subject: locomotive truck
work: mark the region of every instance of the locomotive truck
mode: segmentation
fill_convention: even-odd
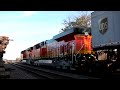
[[[120,20],[120,11],[96,11],[91,14],[91,28],[79,27],[79,26],[71,28],[71,29],[54,36],[53,37],[52,39],[41,42],[21,52],[22,59],[27,61],[27,63],[31,64],[35,64],[36,61],[41,60],[52,60],[53,65],[56,67],[65,68],[69,69],[72,67],[78,70],[88,72],[113,72],[117,70],[119,68],[120,64],[119,56],[120,52],[120,35],[119,37],[120,30],[119,32],[120,24],[119,26]]]

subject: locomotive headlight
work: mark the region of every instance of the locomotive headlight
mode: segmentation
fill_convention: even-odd
[[[88,32],[85,32],[86,37],[88,34]]]
[[[90,59],[92,57],[87,57]]]
[[[114,49],[115,53],[117,50],[118,49]]]
[[[111,63],[106,66],[108,67],[113,64]]]
[[[81,60],[84,61],[86,60]]]
[[[112,60],[114,62],[117,60]]]
[[[83,66],[83,64],[80,65]]]

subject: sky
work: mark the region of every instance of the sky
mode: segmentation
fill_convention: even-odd
[[[14,40],[15,41],[10,41],[6,49],[6,53],[5,53],[3,58],[6,59],[11,60],[15,60],[15,59],[20,57],[20,55],[21,51],[26,49],[42,41],[48,40],[52,38],[54,36],[58,34],[63,27],[64,29],[63,21],[69,17],[74,18],[76,16],[80,15],[80,12],[78,11],[0,11],[0,36],[5,35]],[[89,13],[93,12],[91,11],[87,12]]]

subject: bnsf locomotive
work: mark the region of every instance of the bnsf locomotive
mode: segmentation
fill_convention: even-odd
[[[69,68],[72,67],[79,70],[89,72],[112,72],[118,70],[118,68],[120,68],[120,29],[120,24],[119,26],[120,20],[120,11],[96,11],[91,14],[91,28],[78,27],[74,27],[70,30],[68,30],[57,35],[52,38],[52,39],[44,41],[33,46],[21,52],[21,53],[23,60],[26,60],[28,64],[29,63],[34,64],[35,61],[40,60],[52,60],[52,62],[56,67],[58,66],[62,68],[65,67]]]
[[[82,58],[86,58],[90,57],[91,53],[92,55],[91,39],[92,37],[90,32],[90,28],[79,27],[75,27],[67,31],[61,33],[53,37],[52,39],[44,41],[35,45],[34,46],[27,49],[21,52],[23,59],[27,61],[27,63],[31,63],[32,65],[32,61],[41,60],[52,60],[54,63],[57,62],[58,66],[62,67],[61,68],[65,67],[70,68],[72,66],[76,68],[78,68],[80,60],[82,60]]]

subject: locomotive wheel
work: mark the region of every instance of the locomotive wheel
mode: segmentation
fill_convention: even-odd
[[[60,69],[63,69],[62,65],[61,67],[60,65]]]
[[[92,73],[93,71],[94,70],[90,67],[84,67],[82,70],[82,72],[87,73]]]
[[[88,70],[88,73],[92,73],[92,69],[90,67]]]
[[[67,66],[67,70],[70,70],[70,66]]]
[[[75,67],[76,71],[80,72],[84,72],[83,71],[82,67],[76,67],[76,69]]]

